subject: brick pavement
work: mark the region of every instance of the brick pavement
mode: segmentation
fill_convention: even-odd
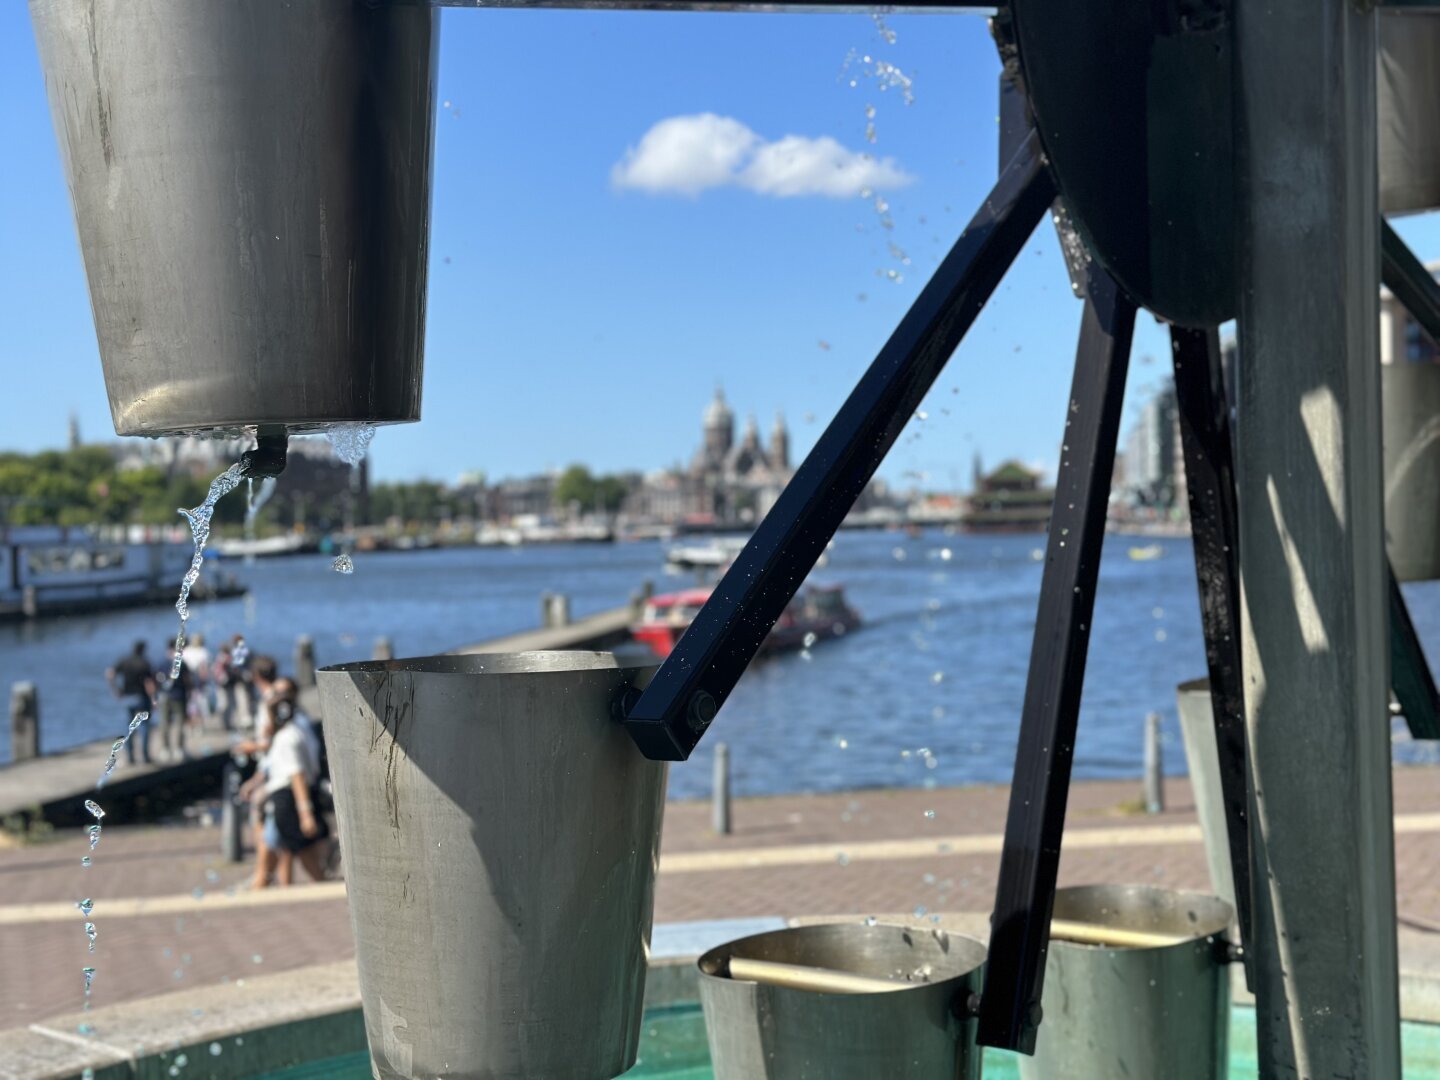
[[[92,869],[79,867],[86,840],[76,831],[33,846],[0,848],[0,1031],[75,1010],[82,1001],[80,966],[95,964],[95,1005],[108,1005],[190,986],[205,986],[347,959],[354,953],[345,905],[333,886],[311,891],[302,886],[253,904],[243,887],[250,867],[220,862],[218,830],[200,827],[125,827],[108,823]],[[1008,793],[1001,787],[942,790],[883,790],[736,800],[733,836],[709,834],[709,806],[700,802],[671,803],[667,809],[655,918],[659,922],[746,916],[904,912],[985,911],[992,902]],[[1072,790],[1067,826],[1077,841],[1062,857],[1061,882],[1152,882],[1178,888],[1207,888],[1203,848],[1196,838],[1188,784],[1173,780],[1166,786],[1172,809],[1156,817],[1123,812],[1140,795],[1138,782],[1081,783]],[[1440,925],[1440,824],[1412,817],[1440,812],[1440,768],[1396,770],[1396,814],[1411,816],[1413,830],[1396,836],[1399,908],[1406,917]],[[955,846],[911,857],[886,858],[883,841],[954,838]],[[79,915],[67,909],[83,893],[94,898],[99,950],[90,961]],[[159,898],[175,909],[165,914],[125,914],[128,900]],[[753,853],[780,860],[779,865],[746,866]],[[663,869],[668,856],[685,856],[684,870]],[[833,845],[813,862],[814,845]],[[1177,835],[1182,842],[1157,842],[1156,838]]]

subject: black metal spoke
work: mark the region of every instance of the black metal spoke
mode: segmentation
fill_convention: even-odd
[[[1079,708],[1136,307],[1103,270],[1092,264],[1065,428],[1011,791],[979,1025],[979,1043],[1033,1054]]]
[[[1392,567],[1387,564],[1389,603],[1392,688],[1412,737],[1416,739],[1440,739],[1440,694]]]
[[[1240,621],[1238,515],[1232,440],[1217,329],[1171,329],[1176,394],[1213,719],[1236,908],[1248,983],[1252,974],[1251,945],[1253,901],[1253,865],[1248,821],[1247,756]]]
[[[1389,224],[1382,219],[1382,281],[1435,342],[1440,343],[1440,285]]]
[[[625,724],[641,751],[651,759],[680,760],[687,758],[923,398],[1055,196],[1055,189],[1042,163],[1037,139],[1032,134],[1009,164],[964,233],[948,255],[641,696],[625,712]]]

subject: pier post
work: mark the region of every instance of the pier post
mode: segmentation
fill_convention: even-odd
[[[721,835],[729,835],[732,831],[730,784],[730,758],[728,745],[722,742],[716,744],[714,752],[712,787],[712,828],[715,833]]]
[[[308,635],[300,635],[296,641],[294,661],[295,678],[297,686],[301,688],[308,688],[316,686],[316,663],[313,639]]]
[[[542,614],[542,627],[546,629],[567,626],[571,623],[570,602],[568,595],[557,593],[553,594],[547,592],[542,594],[541,604]]]
[[[221,840],[222,844],[222,858],[227,862],[238,863],[243,861],[243,829],[246,818],[245,809],[239,798],[240,772],[234,761],[230,760],[225,763],[222,774]]]
[[[1159,713],[1152,712],[1146,715],[1144,746],[1144,793],[1145,809],[1148,814],[1157,814],[1163,812],[1165,808],[1163,769],[1163,753],[1161,743],[1161,717]]]
[[[373,659],[379,661],[389,661],[394,659],[394,649],[392,640],[388,637],[383,636],[376,639],[373,648]]]
[[[40,742],[38,691],[33,682],[19,682],[12,685],[10,708],[10,742],[12,763],[39,757],[41,753]]]
[[[1376,115],[1377,6],[1340,0],[1287,4],[1242,0],[1235,5],[1239,312],[1237,460],[1244,688],[1251,768],[1251,831],[1255,862],[1254,952],[1260,1077],[1338,1075],[1389,1080],[1400,1076],[1394,844],[1392,814],[1384,527],[1378,347],[1380,256]]]

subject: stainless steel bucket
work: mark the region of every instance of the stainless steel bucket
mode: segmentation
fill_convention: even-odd
[[[1053,910],[1053,919],[1184,938],[1179,943],[1149,947],[1119,947],[1075,943],[1051,938],[1042,997],[1043,1016],[1033,1058],[1020,1058],[1021,1080],[1111,1080],[1125,1076],[1175,1080],[1221,1080],[1226,1075],[1229,1026],[1229,981],[1225,973],[1223,936],[1231,920],[1231,906],[1212,896],[1141,886],[1105,885],[1058,889]]]
[[[428,5],[300,0],[31,0],[30,8],[54,124],[75,214],[115,429],[122,436],[224,430],[259,424],[311,431],[340,421],[401,422],[419,418],[439,17]]]
[[[1440,364],[1395,362],[1381,366],[1381,380],[1387,547],[1398,580],[1409,581],[1440,578]]]
[[[318,678],[355,939],[368,1041],[377,1078],[448,1077],[609,1080],[634,1064],[638,1043],[666,774],[665,765],[645,759],[609,711],[618,692],[649,677],[650,668],[623,667],[611,653],[538,652],[363,662],[322,669]]]
[[[1379,22],[1379,53],[1377,59],[1377,101],[1380,210],[1386,214],[1420,211],[1440,206],[1440,16],[1433,12],[1391,10],[1382,12]]]
[[[882,925],[839,924],[801,927],[746,937],[711,950],[700,959],[700,987],[715,1080],[978,1080],[982,1054],[975,1042],[975,1020],[962,1018],[968,997],[980,991],[986,951],[981,942],[941,930]],[[733,959],[758,960],[883,979],[915,977],[926,979],[892,992],[828,993],[723,976]]]

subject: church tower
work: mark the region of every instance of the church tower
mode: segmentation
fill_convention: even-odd
[[[770,446],[770,461],[772,469],[778,472],[788,472],[790,468],[789,445],[788,431],[784,418],[783,413],[777,412],[774,426],[772,430]]]
[[[705,455],[708,460],[717,465],[723,462],[733,446],[734,438],[734,416],[724,398],[723,389],[717,386],[714,398],[705,410],[703,418]]]

